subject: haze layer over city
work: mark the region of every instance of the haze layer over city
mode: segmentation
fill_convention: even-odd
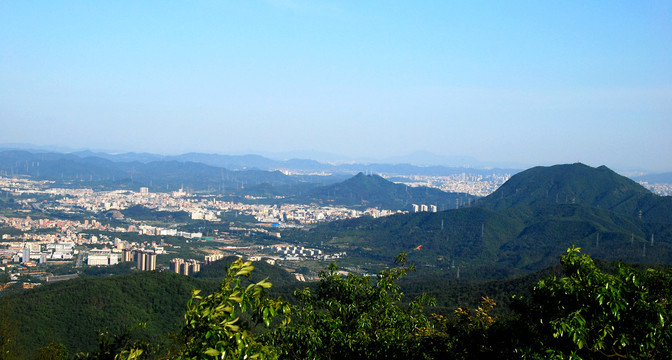
[[[671,7],[669,1],[589,3],[471,2],[465,4],[389,2],[281,1],[162,3],[3,2],[0,6],[0,145],[27,144],[66,151],[87,150],[113,152],[259,154],[278,159],[303,158],[335,162],[358,161],[450,165],[526,167],[579,161],[594,166],[605,165],[621,171],[670,172],[672,122]]]

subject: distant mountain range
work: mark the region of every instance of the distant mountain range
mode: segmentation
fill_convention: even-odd
[[[86,186],[98,188],[122,188],[137,189],[143,186],[149,187],[153,191],[164,191],[175,190],[183,187],[193,190],[201,190],[224,193],[234,192],[238,189],[255,187],[264,184],[280,187],[291,184],[296,191],[304,187],[309,188],[326,183],[340,181],[344,177],[312,176],[288,176],[278,171],[251,170],[237,171],[186,160],[180,161],[173,159],[154,159],[151,154],[131,155],[107,155],[108,158],[93,156],[89,154],[35,153],[24,151],[11,150],[0,152],[0,176],[27,175],[34,179],[55,181],[75,186]],[[142,158],[145,162],[137,160]]]
[[[654,174],[649,174],[635,177],[634,180],[639,181],[644,181],[653,184],[672,184],[672,172],[668,172],[664,173]]]
[[[65,186],[88,187],[99,189],[137,189],[148,186],[151,191],[168,191],[183,188],[196,191],[234,195],[255,195],[270,198],[280,194],[286,202],[313,203],[324,205],[342,205],[360,208],[376,207],[393,210],[412,210],[412,204],[435,205],[440,211],[471,202],[477,198],[470,195],[450,193],[427,187],[410,187],[388,181],[379,176],[359,174],[353,177],[346,172],[339,175],[324,176],[312,175],[286,175],[280,171],[260,170],[256,167],[269,167],[277,162],[256,155],[232,156],[197,154],[187,154],[168,158],[150,154],[134,154],[130,153],[118,155],[84,152],[68,154],[56,153],[35,153],[26,151],[11,150],[0,152],[0,176],[27,175],[34,179],[56,181]],[[308,160],[290,160],[282,163],[293,169],[301,167],[305,169],[320,163]],[[246,168],[239,170],[231,170],[225,167]],[[399,169],[412,171],[405,166],[398,166]],[[244,164],[255,166],[248,169]]]
[[[442,157],[424,152],[412,154],[406,157],[389,158],[382,162],[353,162],[343,163],[333,162],[327,163],[303,158],[291,158],[287,160],[275,160],[264,156],[251,154],[245,155],[229,155],[194,153],[189,153],[178,155],[162,155],[147,153],[115,153],[84,151],[69,152],[61,148],[43,147],[32,147],[18,143],[16,147],[0,145],[0,151],[14,151],[27,152],[35,154],[50,154],[73,155],[81,158],[92,157],[105,159],[115,162],[139,162],[144,163],[160,161],[194,162],[230,170],[245,170],[249,169],[264,170],[275,170],[282,169],[306,172],[325,172],[353,175],[360,172],[369,172],[402,175],[418,175],[441,176],[464,173],[475,174],[495,174],[499,175],[516,173],[521,170],[514,168],[499,168],[485,169],[472,167],[469,158],[457,157]],[[435,163],[447,163],[464,164],[459,166],[449,166],[429,165]]]
[[[633,181],[617,174],[606,167],[593,168],[582,164],[532,168],[517,174],[492,194],[468,207],[436,213],[401,214],[379,219],[362,218],[330,223],[318,227],[304,234],[296,234],[299,240],[347,249],[348,253],[389,261],[401,251],[408,252],[414,261],[454,273],[462,266],[462,276],[482,279],[504,277],[538,270],[557,262],[558,256],[571,245],[582,246],[585,252],[599,258],[610,260],[621,259],[632,262],[672,263],[672,197],[663,197],[655,195]]]
[[[478,168],[495,168],[499,167],[514,168],[525,168],[527,165],[510,162],[482,162],[470,156],[447,156],[437,155],[427,151],[416,151],[405,155],[393,156],[385,158],[375,158],[362,153],[355,158],[326,152],[311,150],[305,151],[271,152],[263,151],[255,152],[255,156],[267,158],[267,160],[276,161],[281,163],[290,159],[311,159],[324,164],[352,164],[356,163],[363,164],[381,163],[386,164],[413,164],[420,167],[431,166]],[[145,153],[139,153],[102,150],[89,151],[89,150],[75,149],[63,146],[43,146],[21,143],[0,144],[0,150],[22,150],[34,152],[80,153],[89,156],[103,157],[110,154],[116,154],[134,161],[139,160],[133,157],[150,155],[150,161],[161,160],[168,157],[180,157],[184,155],[160,155]],[[213,154],[200,154],[204,156]],[[249,155],[239,155],[245,157]],[[230,155],[234,157],[238,155]]]

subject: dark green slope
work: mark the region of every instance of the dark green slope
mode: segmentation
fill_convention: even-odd
[[[150,209],[141,205],[136,205],[121,211],[121,212],[125,217],[129,217],[135,220],[144,221],[152,221],[175,222],[188,222],[191,218],[188,212],[182,211],[170,212],[172,211],[162,211]]]
[[[633,217],[641,217],[644,221],[670,223],[672,219],[666,216],[672,209],[672,198],[657,196],[632,180],[618,174],[604,166],[593,168],[579,163],[544,167],[535,167],[514,175],[494,193],[478,201],[476,205],[495,210],[501,210],[513,207],[540,204],[579,204],[585,206],[605,209]]]
[[[411,187],[401,184],[396,184],[377,175],[367,175],[360,173],[355,176],[342,182],[317,188],[311,191],[304,197],[295,199],[301,202],[314,202],[322,204],[328,204],[363,207],[376,207],[395,210],[412,210],[412,204],[436,205],[439,210],[454,209],[457,203],[465,204],[477,198],[468,194],[444,192],[438,189],[425,187]]]
[[[212,291],[217,283],[210,281],[202,281],[176,274],[155,272],[139,272],[134,274],[105,277],[90,277],[43,285],[34,289],[7,296],[9,312],[9,320],[16,325],[15,337],[18,346],[29,354],[45,344],[54,341],[65,344],[71,351],[93,351],[97,346],[96,330],[107,330],[119,333],[142,322],[146,322],[147,329],[143,333],[154,341],[159,341],[169,332],[179,330],[192,289],[197,288]]]
[[[438,305],[430,310],[440,314],[451,314],[457,307],[476,308],[483,297],[493,298],[497,302],[496,312],[503,313],[510,311],[508,307],[513,295],[528,297],[528,288],[539,280],[552,275],[559,275],[561,271],[561,266],[556,265],[522,276],[515,276],[501,280],[471,281],[463,278],[457,279],[452,273],[427,275],[425,269],[420,269],[399,281],[406,296],[410,298],[422,295],[424,293],[436,299]]]
[[[467,208],[434,213],[402,214],[375,219],[367,217],[329,223],[302,234],[304,241],[342,248],[360,255],[374,258],[389,262],[402,251],[407,252],[412,260],[430,264],[449,265],[455,262],[476,265],[488,264],[494,261],[499,248],[523,229],[524,223],[518,219],[489,210],[480,208]]]
[[[354,254],[386,261],[390,260],[401,251],[407,252],[412,260],[424,264],[442,267],[456,264],[462,267],[464,277],[497,278],[519,272],[536,271],[556,263],[558,258],[568,247],[575,245],[583,247],[587,253],[603,259],[642,262],[672,263],[671,226],[647,224],[637,219],[614,213],[607,210],[567,204],[561,205],[540,204],[532,206],[523,206],[503,211],[494,211],[481,208],[466,208],[436,213],[403,214],[376,219],[364,218],[335,222],[318,227],[303,235],[303,241],[343,248]],[[650,237],[654,233],[654,244],[651,248]],[[479,273],[470,275],[469,270]]]
[[[63,343],[73,352],[96,350],[97,345],[96,330],[108,330],[114,334],[120,334],[144,321],[147,329],[140,332],[145,339],[155,343],[164,341],[168,333],[179,331],[183,324],[187,303],[193,289],[201,289],[206,294],[214,290],[225,276],[227,267],[237,258],[229,257],[203,267],[197,277],[189,277],[168,272],[137,272],[125,275],[98,277],[88,277],[48,284],[29,290],[25,290],[3,295],[10,322],[16,326],[13,338],[17,341],[18,347],[23,350],[28,358],[39,348],[52,341]],[[257,282],[267,277],[274,285],[268,292],[273,297],[279,296],[288,297],[294,289],[299,288],[298,283],[292,275],[278,267],[257,261],[250,281]]]
[[[599,258],[611,260],[621,259],[632,262],[653,262],[672,263],[672,249],[669,236],[670,226],[651,225],[634,218],[601,209],[569,204],[560,205],[538,204],[538,205],[513,208],[502,213],[515,217],[526,223],[524,229],[517,235],[500,248],[498,263],[502,266],[532,270],[537,270],[555,263],[559,254],[572,245],[581,246],[586,253]],[[650,244],[650,236],[657,233],[660,241],[654,241],[654,249]],[[643,248],[647,243],[650,251],[644,256]]]

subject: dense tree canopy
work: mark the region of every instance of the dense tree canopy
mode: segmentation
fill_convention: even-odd
[[[668,359],[672,353],[672,329],[669,322],[672,318],[672,277],[670,273],[651,269],[644,272],[638,271],[620,262],[614,274],[605,273],[597,268],[589,255],[581,254],[578,248],[570,248],[561,260],[566,275],[562,277],[553,276],[540,281],[531,289],[531,300],[518,302],[513,305],[538,335],[533,345],[535,353],[543,350],[547,357],[595,359],[602,358],[651,359]]]
[[[601,270],[589,256],[572,246],[561,259],[563,274],[550,276],[535,282],[526,298],[514,297],[510,313],[497,313],[495,300],[485,296],[474,309],[457,308],[451,316],[430,314],[433,299],[423,295],[411,300],[405,299],[397,280],[415,268],[407,265],[403,253],[397,260],[396,264],[374,276],[341,273],[335,263],[322,271],[316,287],[296,290],[294,305],[282,299],[271,299],[266,291],[272,284],[266,280],[251,282],[248,277],[254,268],[250,262],[235,261],[227,268],[225,278],[217,289],[207,296],[195,290],[187,306],[181,331],[171,337],[173,347],[160,347],[124,332],[120,334],[99,332],[99,350],[76,356],[80,359],[256,359],[380,359],[409,358],[432,359],[522,359],[669,359],[672,349],[672,329],[669,324],[672,314],[672,274],[667,270],[638,270],[619,262],[612,270]],[[50,343],[38,351],[38,358],[65,358],[65,347],[57,343]],[[17,358],[9,352],[3,347],[2,359]]]

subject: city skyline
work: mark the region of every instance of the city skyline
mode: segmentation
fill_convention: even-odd
[[[4,2],[0,6],[0,144],[19,143],[79,149],[177,154],[191,152],[238,154],[328,153],[354,159],[388,159],[424,151],[443,157],[471,158],[484,163],[514,163],[532,166],[580,162],[595,166],[663,172],[672,170],[666,155],[672,152],[672,42],[672,5],[666,2],[582,4],[567,3],[541,4],[517,2],[453,4],[411,3],[373,3],[277,0],[240,2],[150,3]]]

